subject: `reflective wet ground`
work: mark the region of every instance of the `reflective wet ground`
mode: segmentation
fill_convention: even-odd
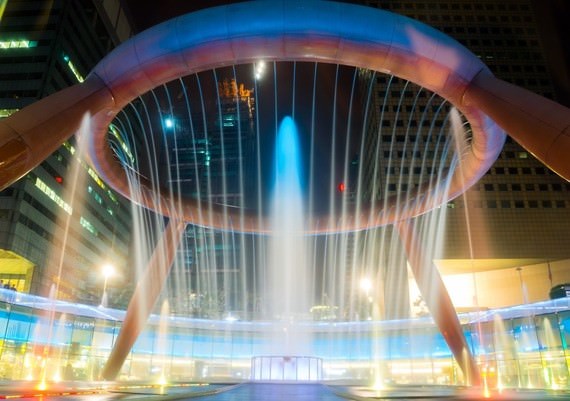
[[[135,386],[91,389],[85,388],[63,387],[39,391],[32,389],[26,390],[25,384],[14,385],[6,384],[0,386],[0,399],[40,399],[44,401],[166,401],[199,399],[206,401],[327,401],[354,400],[358,401],[371,400],[479,400],[570,400],[570,391],[510,390],[500,392],[486,392],[482,389],[472,388],[425,386],[401,386],[383,390],[375,390],[367,387],[296,383],[292,384],[274,383],[249,383],[233,385],[216,384],[206,385],[182,385],[165,388],[144,386]]]
[[[256,400],[279,401],[289,401],[293,400],[304,401],[341,401],[345,399],[336,395],[325,386],[316,384],[260,384],[245,384],[229,391],[222,392],[212,396],[203,398],[204,401],[235,401]]]

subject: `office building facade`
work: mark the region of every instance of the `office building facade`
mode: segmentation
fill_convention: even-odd
[[[93,169],[87,165],[75,138],[71,139],[39,166],[0,194],[0,246],[2,257],[0,264],[0,280],[19,291],[35,293],[91,303],[99,303],[103,284],[101,268],[105,263],[112,263],[123,274],[127,274],[131,224],[129,205],[102,182]],[[118,1],[41,1],[9,0],[6,5],[0,26],[0,107],[3,118],[45,96],[82,81],[96,63],[113,48],[132,35],[130,22]]]
[[[484,177],[462,196],[447,203],[446,235],[440,258],[434,261],[443,275],[456,307],[496,307],[547,299],[550,287],[568,281],[570,240],[566,231],[570,221],[570,184],[556,175],[508,136],[500,157]],[[550,40],[543,35],[536,16],[544,11],[536,9],[545,5],[530,1],[424,1],[420,2],[369,0],[358,3],[388,10],[423,22],[454,38],[479,57],[497,77],[557,101],[546,53]],[[442,99],[430,100],[432,94],[407,82],[386,76],[378,76],[374,93],[377,115],[371,119],[370,129],[382,132],[363,157],[364,167],[369,169],[367,186],[370,196],[377,197],[399,193],[403,196],[417,188],[426,160],[430,171],[435,172],[434,145],[438,140],[435,134],[443,127],[447,130],[449,105]],[[423,115],[430,115],[429,122],[422,121]],[[376,166],[377,172],[375,176],[370,166]],[[383,158],[379,166],[376,158]]]

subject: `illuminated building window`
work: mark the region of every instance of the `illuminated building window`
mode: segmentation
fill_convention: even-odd
[[[70,70],[79,82],[83,82],[84,81],[84,77],[82,76],[77,68],[73,63],[68,55],[64,55],[64,57],[63,58],[67,65]]]
[[[100,178],[92,168],[88,167],[87,169],[88,173],[95,182],[103,189],[107,188],[106,187],[102,180]]]
[[[39,178],[36,178],[35,186],[41,190],[45,194],[61,208],[70,215],[72,214],[72,207],[67,203],[52,189]]]
[[[37,46],[38,42],[37,41],[23,40],[0,40],[0,49],[32,48]]]
[[[20,109],[0,109],[0,118],[4,118],[9,116],[19,110]]]
[[[69,151],[71,155],[74,155],[75,153],[75,149],[73,145],[72,145],[67,141],[65,142],[64,142],[63,146]]]
[[[86,229],[92,234],[96,236],[98,235],[98,233],[94,226],[86,219],[82,216],[80,218],[80,225]]]
[[[107,190],[107,193],[109,197],[114,203],[118,203],[116,196],[109,190]]]
[[[100,195],[94,190],[92,186],[88,186],[88,193],[92,195],[92,196],[96,201],[97,203],[102,204],[103,202],[103,201]]]
[[[94,190],[92,186],[88,186],[88,188],[87,189],[89,194],[100,204],[102,204],[102,199],[100,195]]]
[[[230,114],[223,116],[223,126],[226,127],[234,127],[235,125],[235,116],[231,114]]]

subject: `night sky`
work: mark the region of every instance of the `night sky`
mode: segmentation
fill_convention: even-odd
[[[546,57],[548,61],[558,101],[570,108],[570,27],[568,23],[570,19],[570,0],[530,0],[536,12],[536,20],[541,33]],[[130,11],[135,27],[139,32],[171,18],[205,8],[240,2],[245,0],[165,0],[153,1],[131,0],[122,0]],[[505,0],[506,3],[517,0]],[[342,0],[348,3],[353,2],[349,0]],[[361,1],[353,1],[360,4]]]
[[[130,0],[123,0],[128,7],[132,15],[137,31],[141,31],[169,19],[188,13],[205,8],[240,2],[235,0],[166,0],[152,1]]]

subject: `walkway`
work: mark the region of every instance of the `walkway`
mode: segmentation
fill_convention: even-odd
[[[254,384],[245,384],[228,391],[222,392],[211,396],[201,397],[200,399],[206,401],[336,401],[347,400],[335,395],[323,385],[315,384],[277,384],[258,383]]]

